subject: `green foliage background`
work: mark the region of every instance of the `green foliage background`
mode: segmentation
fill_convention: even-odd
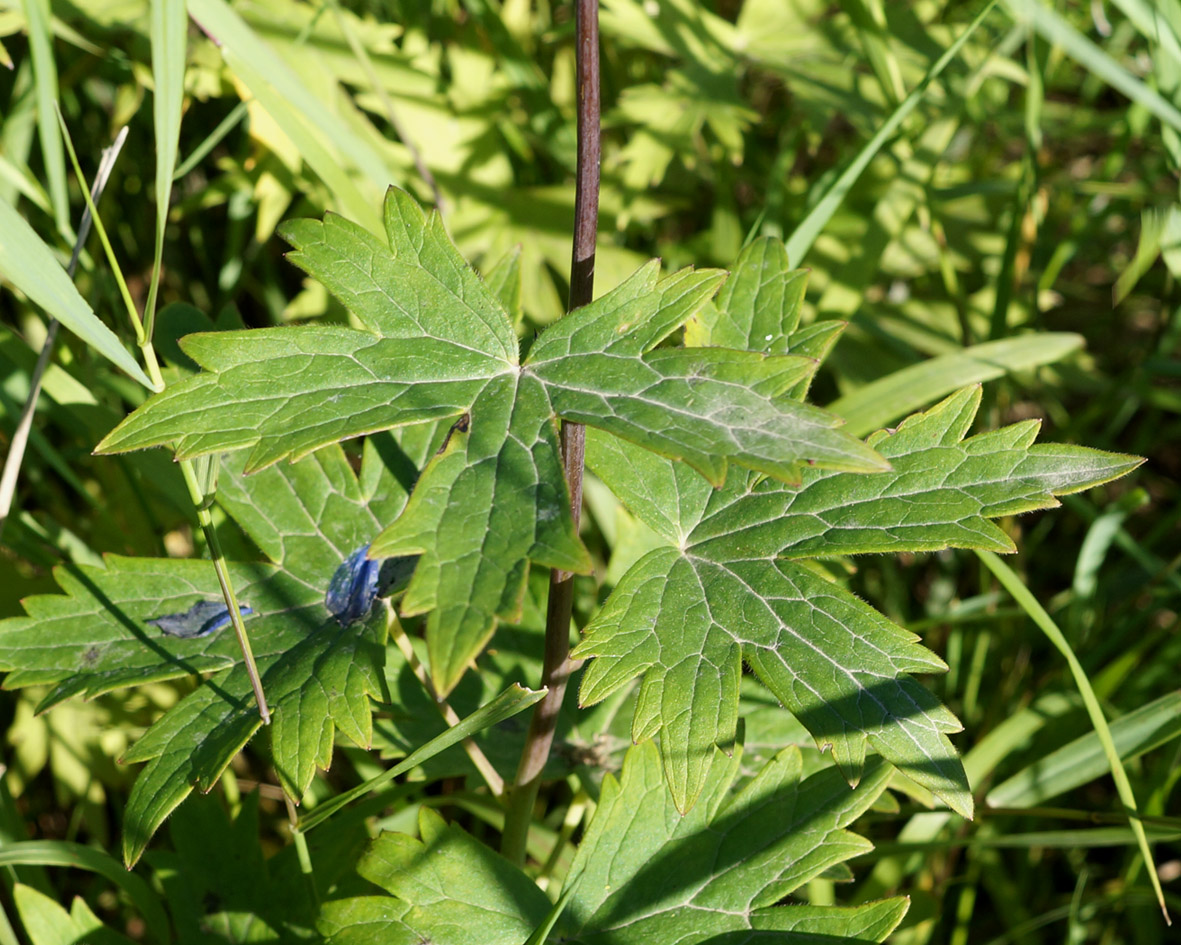
[[[1180,869],[1178,638],[1178,387],[1181,122],[1181,7],[1174,1],[1055,5],[1014,0],[998,6],[848,192],[819,234],[797,230],[860,149],[979,10],[968,4],[752,0],[710,3],[603,0],[603,207],[595,288],[601,295],[653,255],[667,268],[731,265],[750,236],[782,236],[810,270],[803,319],[850,322],[813,385],[811,400],[849,418],[848,431],[865,436],[973,380],[989,379],[975,431],[1042,417],[1042,438],[1148,457],[1138,476],[1068,499],[1065,510],[1002,522],[1022,553],[1011,563],[1069,636],[1116,730],[1175,910]],[[190,0],[190,10],[224,45],[189,29],[177,179],[163,244],[162,306],[156,339],[164,358],[183,364],[176,338],[206,328],[348,321],[343,309],[284,259],[279,223],[334,210],[374,227],[390,182],[430,205],[437,194],[416,165],[416,149],[438,190],[448,232],[485,271],[519,245],[526,336],[563,312],[572,224],[574,145],[573,27],[566,4],[512,0],[328,3],[258,0],[234,4],[240,25],[215,0]],[[841,560],[842,580],[947,660],[949,673],[925,681],[966,726],[956,738],[982,811],[975,823],[927,812],[921,788],[886,793],[855,827],[878,847],[853,862],[854,886],[828,873],[803,887],[811,903],[854,903],[901,893],[912,899],[898,942],[1167,941],[1078,694],[1061,658],[973,556],[941,553]],[[130,132],[101,208],[133,297],[143,307],[155,254],[155,148],[148,4],[134,0],[0,0],[0,144],[0,188],[48,242],[67,253],[83,201],[56,142],[55,100],[89,174],[119,126]],[[22,614],[19,599],[56,590],[49,569],[61,562],[99,565],[104,554],[198,556],[206,553],[183,482],[163,450],[94,458],[90,450],[146,393],[72,337],[63,336],[41,400],[13,514],[0,545],[0,618]],[[34,716],[42,692],[4,693],[6,773],[0,787],[0,836],[70,840],[115,850],[131,774],[113,761],[190,683],[155,683]],[[175,818],[148,861],[179,926],[205,920],[205,940],[244,940],[261,901],[235,901],[235,879],[210,874],[186,892],[170,877],[223,854],[203,847],[220,830],[245,877],[295,870],[282,803],[249,785],[272,780],[268,758],[246,752],[210,797]],[[12,434],[45,329],[40,311],[7,290],[0,297],[0,443]],[[105,924],[139,938],[144,911],[93,874],[18,866],[18,881],[66,905],[75,893]],[[650,546],[629,515],[591,481],[588,542],[606,586]],[[787,743],[812,744],[765,692],[744,683],[747,775]],[[607,741],[591,742],[592,721],[573,721],[553,774],[620,765],[629,720],[620,717]],[[76,279],[84,298],[126,339],[117,287],[93,240]],[[424,707],[377,725],[386,756],[399,757],[438,730]],[[372,757],[339,748],[335,766],[312,786],[324,798],[376,772]],[[460,788],[439,804],[478,834],[490,814]],[[257,559],[246,535],[220,520],[229,558]],[[470,710],[490,696],[470,677],[452,695]],[[464,757],[435,759],[429,778],[466,776]],[[582,626],[602,591],[588,578],[576,608]],[[536,680],[538,671],[507,642],[498,658]],[[316,862],[350,862],[346,839]],[[559,814],[580,802],[559,790],[550,798]],[[37,906],[5,898],[13,922]],[[413,828],[414,805],[387,827]],[[983,360],[961,352],[990,343]]]

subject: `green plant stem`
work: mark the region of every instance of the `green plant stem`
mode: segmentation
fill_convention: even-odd
[[[307,891],[312,902],[318,904],[319,900],[314,877],[314,871],[309,848],[305,834],[298,827],[298,817],[294,802],[285,792],[283,798],[286,806],[293,843],[296,850],[301,874],[304,878]]]
[[[1126,809],[1130,826],[1146,863],[1150,880],[1166,922],[1172,925],[1144,827],[1138,812],[1134,793],[1121,761],[1101,706],[1084,669],[1064,635],[1053,620],[1012,569],[991,551],[976,551],[979,558],[1043,632],[1065,658],[1109,764],[1118,794]]]
[[[198,483],[195,468],[190,460],[181,460],[179,464],[206,540],[230,618],[239,642],[263,723],[270,724],[271,717],[262,686],[260,676],[247,633],[245,629],[209,508],[213,499]],[[157,391],[163,391],[165,384],[151,339],[147,334],[132,300],[103,224],[92,199],[64,121],[59,110],[58,119],[73,168],[80,183],[95,228],[117,282],[131,321],[144,359],[146,371]]]
[[[569,657],[574,574],[556,569],[551,575],[547,607],[546,636],[542,682],[548,691],[534,710],[510,798],[500,850],[511,861],[522,865],[525,861],[528,832],[545,764],[549,755],[568,680],[581,663]],[[600,94],[598,0],[576,0],[577,119],[577,155],[575,221],[571,269],[569,310],[574,310],[592,301],[600,176]],[[581,424],[562,422],[561,439],[564,469],[570,492],[575,529],[580,519],[585,431]]]

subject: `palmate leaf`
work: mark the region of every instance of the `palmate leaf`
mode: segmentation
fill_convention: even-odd
[[[800,752],[792,747],[780,753],[737,793],[732,790],[742,750],[718,758],[703,789],[701,802],[684,817],[673,808],[655,748],[648,742],[629,749],[620,778],[606,777],[598,806],[562,891],[566,906],[553,939],[575,945],[626,945],[655,942],[665,945],[737,945],[749,942],[808,944],[821,935],[852,942],[882,942],[906,912],[907,899],[897,898],[850,907],[776,904],[816,876],[872,848],[872,844],[845,829],[880,796],[888,779],[889,767],[876,761],[856,788],[850,789],[831,767],[803,779]],[[361,862],[359,872],[389,894],[349,898],[325,903],[319,929],[333,945],[434,942],[438,945],[467,945],[478,927],[480,943],[518,945],[546,918],[552,904],[525,874],[426,807],[420,814],[421,840],[393,833],[381,833]]]
[[[720,486],[731,462],[785,481],[797,481],[805,465],[844,470],[884,469],[887,465],[870,447],[836,429],[840,420],[782,395],[799,387],[815,365],[809,356],[707,347],[675,348],[658,346],[705,305],[726,274],[688,270],[660,279],[658,263],[648,264],[612,292],[555,324],[537,340],[521,364],[502,279],[487,287],[452,246],[437,215],[426,217],[409,196],[392,188],[384,205],[388,245],[340,217],[294,222],[285,231],[297,251],[290,258],[330,288],[363,327],[310,326],[191,335],[182,347],[205,370],[152,399],[105,437],[98,450],[111,452],[172,443],[179,458],[226,450],[248,450],[248,472],[346,437],[447,418],[456,419],[450,438],[424,470],[405,513],[373,542],[370,556],[422,555],[402,605],[407,614],[431,612],[426,631],[433,675],[441,692],[449,692],[501,620],[518,614],[529,561],[585,574],[592,564],[575,531],[559,455],[556,423],[563,418],[591,424],[689,465]]]
[[[55,572],[63,594],[38,596],[25,601],[27,616],[0,621],[0,667],[9,670],[6,688],[49,685],[41,711],[73,695],[93,696],[121,687],[201,673],[213,673],[201,686],[168,711],[125,756],[124,761],[149,763],[134,785],[126,813],[123,850],[127,862],[135,862],[157,827],[194,787],[206,792],[261,724],[237,641],[228,628],[190,639],[164,634],[152,619],[187,612],[199,601],[218,601],[221,594],[212,565],[207,561],[108,557],[105,568],[62,566]],[[386,617],[379,607],[365,619],[343,627],[325,608],[325,591],[337,565],[381,528],[367,504],[397,503],[397,496],[364,495],[339,446],[332,446],[295,465],[271,469],[244,480],[232,457],[222,468],[221,503],[274,564],[229,564],[230,575],[241,601],[254,611],[245,620],[274,717],[271,728],[273,762],[285,791],[298,800],[310,784],[316,767],[328,767],[337,730],[359,745],[369,746],[372,732],[370,697],[384,695]]]
[[[969,388],[867,442],[892,464],[891,471],[857,475],[809,468],[797,486],[755,476],[733,476],[717,490],[658,457],[592,432],[588,437],[587,462],[633,512],[669,542],[645,555],[626,573],[589,626],[575,655],[595,658],[583,674],[581,702],[594,704],[641,674],[643,679],[633,725],[634,738],[659,735],[673,797],[681,811],[691,807],[707,779],[717,747],[733,742],[743,660],[832,755],[855,784],[870,746],[967,817],[973,805],[961,764],[946,736],[961,726],[909,673],[942,671],[945,665],[910,634],[840,587],[793,560],[817,556],[957,547],[1013,551],[1012,542],[988,518],[1053,506],[1054,497],[1114,479],[1138,465],[1139,459],[1072,446],[1032,445],[1038,426],[1032,421],[964,439],[980,404],[980,388]],[[785,290],[791,278],[781,246],[764,242],[745,252],[707,331],[748,333],[748,343],[794,349],[797,297]],[[780,308],[781,331],[768,332],[767,312],[753,319],[761,295]]]

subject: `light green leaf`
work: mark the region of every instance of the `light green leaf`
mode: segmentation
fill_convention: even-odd
[[[717,486],[726,478],[727,459],[791,482],[798,478],[800,462],[811,462],[830,468],[864,470],[884,468],[879,456],[836,429],[838,421],[821,411],[778,396],[814,371],[815,363],[805,358],[720,348],[652,348],[701,308],[720,281],[717,273],[684,271],[657,281],[655,265],[649,264],[616,290],[573,313],[546,331],[531,349],[527,364],[548,387],[557,412],[567,419],[596,426],[665,455],[686,461]]]
[[[190,335],[183,340],[181,349],[207,370],[170,387],[128,417],[99,443],[97,453],[118,452],[173,442],[177,458],[191,458],[213,452],[251,447],[246,471],[255,471],[286,457],[297,459],[328,443],[385,429],[460,415],[493,376],[503,373],[504,365],[482,353],[446,339],[423,338],[408,346],[404,340],[336,326],[310,325],[296,329],[278,328]]]
[[[391,895],[344,899],[324,904],[319,929],[333,945],[403,945],[415,945],[427,941],[441,945],[467,945],[477,928],[480,945],[519,945],[547,915],[552,904],[536,884],[508,861],[429,808],[422,807],[419,816],[420,839],[389,832],[378,835],[358,865],[359,874]]]
[[[731,759],[719,753],[697,807],[682,817],[673,806],[663,782],[660,762],[651,743],[630,749],[619,781],[607,777],[596,813],[572,866],[566,886],[575,890],[564,917],[565,941],[587,945],[626,945],[654,941],[673,943],[806,942],[808,934],[829,934],[847,941],[883,941],[906,912],[905,898],[851,908],[779,906],[775,903],[829,868],[873,847],[846,829],[881,794],[888,778],[888,766],[872,763],[859,787],[850,789],[831,767],[803,780],[800,753],[792,747],[775,756],[738,794],[729,794],[741,749]]]
[[[863,386],[828,405],[828,410],[846,419],[848,433],[863,436],[896,419],[959,388],[1057,361],[1082,348],[1085,341],[1081,335],[1064,332],[1045,332],[985,342],[952,354],[942,355],[902,369]]]
[[[224,0],[188,0],[189,13],[217,43],[228,66],[297,146],[302,157],[331,190],[342,210],[374,232],[379,229],[380,221],[369,194],[378,194],[393,181],[391,169],[369,142],[353,131],[349,124],[333,112],[310,91],[301,79],[241,18]],[[368,185],[363,191],[347,172],[350,164],[363,174]]]
[[[115,335],[97,316],[79,293],[71,280],[45,244],[24,219],[7,201],[0,199],[0,274],[45,311],[96,351],[150,390],[155,387]]]
[[[873,136],[812,208],[787,241],[786,252],[793,264],[799,265],[816,239],[844,200],[849,191],[885,143],[895,134],[922,99],[928,87],[957,55],[964,44],[991,12],[997,0],[991,0],[930,68],[919,83],[894,110]]]
[[[122,888],[140,912],[154,941],[170,942],[168,918],[155,891],[138,875],[127,870],[115,859],[102,851],[73,842],[49,840],[7,842],[0,850],[0,865],[8,867],[22,865],[53,866],[83,869],[96,873]]]
[[[426,632],[437,688],[449,691],[495,629],[495,622],[516,615],[530,561],[586,573],[591,562],[575,533],[557,444],[558,418],[594,424],[693,465],[719,486],[731,462],[787,480],[798,481],[803,464],[862,470],[887,468],[884,459],[839,429],[836,418],[782,395],[805,384],[817,365],[812,356],[697,347],[656,347],[697,312],[722,282],[723,272],[686,270],[661,279],[657,262],[647,264],[618,288],[547,329],[521,366],[511,316],[497,296],[455,251],[437,214],[425,215],[408,195],[391,188],[385,206],[386,244],[337,216],[288,226],[294,261],[324,283],[351,311],[363,328],[312,326],[192,335],[181,346],[205,371],[179,383],[137,410],[104,439],[98,450],[111,452],[172,443],[179,457],[250,448],[245,468],[252,471],[345,437],[459,417],[439,454],[426,467],[404,512],[370,548],[371,557],[422,555],[402,607],[407,615],[432,611]]]
[[[488,290],[494,295],[509,314],[514,325],[519,325],[524,317],[523,301],[522,256],[522,247],[518,244],[483,272],[484,280]]]
[[[13,899],[26,933],[32,945],[77,945],[80,941],[97,945],[130,945],[131,939],[103,925],[80,896],[75,898],[69,911],[45,894],[29,886],[18,883],[13,888]]]
[[[908,673],[941,671],[944,665],[912,636],[836,585],[785,559],[851,553],[934,550],[947,547],[1014,549],[1010,540],[988,519],[1054,505],[1053,495],[1074,492],[1125,474],[1141,460],[1072,446],[1033,446],[1037,423],[1024,423],[964,439],[981,400],[979,388],[969,388],[902,424],[892,435],[882,431],[869,441],[894,467],[888,472],[861,475],[808,469],[799,487],[737,476],[715,491],[659,459],[595,434],[588,435],[587,462],[634,513],[667,539],[670,546],[648,553],[627,573],[588,627],[576,655],[596,658],[583,674],[581,701],[595,703],[639,675],[644,675],[633,726],[636,739],[658,733],[672,791],[679,809],[689,808],[708,777],[714,745],[728,746],[734,737],[741,662],[745,661],[856,782],[868,744],[966,816],[973,808],[966,778],[946,736],[960,726]]]
[[[807,270],[791,270],[783,241],[765,237],[754,241],[740,254],[730,278],[720,291],[712,317],[696,316],[686,324],[686,344],[705,345],[764,351],[769,354],[798,353],[794,347],[789,347],[788,337],[797,329],[807,283]]]

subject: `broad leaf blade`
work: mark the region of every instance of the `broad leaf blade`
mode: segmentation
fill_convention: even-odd
[[[235,637],[225,629],[190,639],[166,635],[149,620],[170,614],[184,614],[196,601],[221,599],[217,579],[208,561],[127,559],[111,556],[105,568],[63,568],[57,573],[64,595],[33,597],[26,603],[29,616],[0,622],[0,665],[12,671],[6,681],[9,687],[50,684],[43,708],[76,694],[93,695],[123,686],[212,671],[218,674],[167,712],[127,754],[125,760],[150,762],[133,789],[125,821],[124,854],[133,863],[164,818],[195,787],[208,791],[229,762],[261,724]],[[241,516],[243,527],[284,565],[230,564],[230,579],[253,612],[247,619],[257,661],[275,717],[271,727],[273,764],[286,791],[297,800],[306,791],[316,768],[329,764],[336,730],[365,747],[372,732],[370,696],[384,696],[386,614],[378,607],[365,619],[343,626],[325,608],[325,593],[332,574],[347,554],[372,539],[380,525],[361,498],[360,489],[339,447],[334,445],[303,466],[285,466],[243,480],[237,456],[224,471],[228,510]],[[51,647],[29,645],[48,627],[53,631]]]
[[[794,558],[821,555],[938,550],[951,547],[1013,552],[1013,542],[988,519],[1056,506],[1055,495],[1069,494],[1123,476],[1141,463],[1140,458],[1063,444],[1032,445],[1039,425],[1031,420],[965,439],[980,404],[981,390],[974,386],[960,391],[924,413],[909,417],[896,431],[876,433],[869,441],[894,467],[888,472],[864,476],[808,470],[798,489],[786,489],[768,481],[748,494],[732,491],[716,495],[689,539],[699,552],[711,558],[730,558],[753,546]]]
[[[677,473],[675,465],[617,442],[588,437],[588,463],[630,509],[669,541],[669,547],[650,552],[630,569],[592,622],[575,654],[597,657],[584,672],[582,702],[600,701],[638,675],[644,676],[632,732],[637,739],[659,733],[672,794],[680,810],[690,806],[708,777],[713,745],[727,746],[733,738],[737,700],[735,676],[743,658],[855,782],[869,745],[966,816],[973,808],[964,772],[946,736],[959,729],[958,722],[906,674],[941,671],[944,665],[908,634],[847,592],[786,559],[845,553],[931,550],[948,547],[1013,549],[1010,540],[988,519],[1056,504],[1053,497],[1124,475],[1139,459],[1066,445],[1034,446],[1037,424],[1024,423],[965,439],[980,402],[979,388],[969,388],[869,441],[894,465],[892,471],[863,475],[809,469],[797,488],[772,480],[734,477],[722,489],[710,490]]]
[[[357,868],[363,877],[387,891],[391,896],[350,899],[326,904],[320,928],[330,942],[345,945],[392,942],[413,944],[428,941],[441,944],[471,942],[474,929],[479,929],[478,940],[489,945],[519,945],[544,918],[552,905],[538,886],[513,865],[455,825],[447,825],[439,814],[424,806],[419,815],[420,839],[397,833],[382,833],[371,845]]]
[[[434,338],[477,351],[511,365],[517,360],[517,344],[508,312],[451,245],[437,212],[425,218],[421,209],[402,191],[391,188],[386,203],[385,215],[388,243],[338,215],[328,214],[323,221],[297,220],[283,225],[282,234],[296,250],[287,257],[322,283],[372,331],[386,338]]]
[[[412,346],[399,339],[384,339],[369,332],[331,326],[307,326],[293,330],[285,328],[189,335],[181,347],[208,371],[175,384],[134,412],[99,444],[97,452],[116,452],[174,443],[178,459],[220,451],[251,448],[246,471],[259,469],[288,456],[297,459],[322,446],[349,437],[461,414],[492,376],[503,371],[504,365],[470,348],[442,339],[418,339]]]
[[[781,241],[766,237],[754,241],[739,255],[730,278],[720,291],[715,303],[717,309],[707,317],[695,316],[686,324],[686,344],[762,351],[771,354],[795,353],[795,346],[789,344],[789,337],[798,327],[807,281],[808,271],[790,269],[786,249]]]
[[[736,795],[726,796],[737,769],[737,759],[720,756],[703,790],[702,803],[686,816],[675,812],[663,783],[656,752],[649,743],[630,750],[620,780],[607,778],[595,816],[576,857],[567,884],[575,890],[567,910],[565,940],[582,945],[626,945],[657,940],[689,943],[791,941],[771,930],[820,931],[852,940],[882,941],[905,913],[905,899],[851,909],[819,907],[812,911],[795,912],[801,907],[773,905],[825,870],[871,848],[869,843],[846,829],[884,789],[889,768],[875,763],[859,787],[851,790],[831,768],[803,780],[799,751],[788,748],[771,761]]]
[[[422,555],[402,605],[405,613],[431,612],[426,629],[432,673],[440,690],[449,692],[493,631],[497,618],[510,619],[519,614],[529,560],[579,573],[590,570],[590,557],[577,537],[559,457],[557,429],[545,390],[534,378],[524,377],[494,379],[473,405],[468,431],[454,430],[445,449],[428,464],[403,515],[374,542],[371,556]]]
[[[799,481],[801,465],[857,471],[876,471],[888,466],[872,449],[839,430],[840,420],[818,409],[778,396],[810,374],[814,363],[800,358],[712,348],[692,349],[659,349],[628,365],[626,373],[618,369],[618,359],[610,354],[573,355],[537,368],[538,376],[547,384],[556,410],[563,418],[598,427],[667,456],[686,461],[717,486],[725,480],[728,460],[789,482]],[[591,387],[586,378],[598,379]]]
[[[717,348],[652,348],[701,309],[721,281],[717,273],[684,271],[657,281],[655,267],[649,264],[621,286],[549,328],[533,346],[526,364],[546,385],[557,412],[566,419],[601,428],[671,458],[684,459],[716,485],[724,481],[729,460],[788,481],[797,481],[800,463],[849,470],[886,469],[879,455],[836,428],[840,421],[821,411],[778,396],[805,379],[815,365],[801,357]],[[749,293],[739,286],[742,299]]]
[[[806,385],[817,363],[808,355],[697,347],[656,347],[699,311],[725,278],[722,272],[685,270],[660,279],[658,263],[645,265],[617,289],[552,326],[532,346],[528,362],[520,368],[510,315],[449,241],[437,214],[426,216],[406,194],[391,188],[384,205],[387,245],[339,217],[290,224],[295,261],[325,283],[368,330],[322,326],[192,335],[184,341],[184,350],[205,370],[146,403],[106,437],[99,450],[114,451],[171,443],[179,458],[248,448],[247,473],[346,437],[460,417],[440,453],[426,467],[404,512],[370,549],[371,557],[422,555],[402,606],[407,615],[431,611],[427,632],[432,669],[441,690],[449,691],[492,633],[497,620],[516,615],[530,560],[569,571],[588,572],[591,560],[575,534],[557,443],[557,417],[597,424],[665,455],[682,458],[719,486],[731,461],[787,481],[798,481],[804,465],[853,470],[887,469],[885,461],[865,444],[835,429],[840,420],[785,395]],[[798,314],[798,276],[786,274],[780,246],[759,244],[783,291],[758,294],[747,285],[759,260],[749,255],[736,288],[722,299],[728,310],[760,308],[768,298]],[[749,323],[760,328],[777,315],[761,313]],[[822,330],[815,339],[818,349],[830,335]]]

